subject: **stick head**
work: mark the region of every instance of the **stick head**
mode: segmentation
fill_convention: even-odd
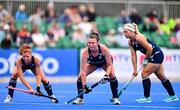
[[[59,103],[59,101],[57,100],[55,100],[55,103]]]

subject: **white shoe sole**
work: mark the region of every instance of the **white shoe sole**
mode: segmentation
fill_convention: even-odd
[[[13,101],[9,102],[4,101],[4,103],[9,104],[13,103],[11,102]]]
[[[146,102],[135,101],[138,103],[151,103],[153,101],[144,101]]]
[[[176,99],[169,101],[164,101],[163,99],[163,102],[171,103],[172,102],[178,101],[180,99]]]
[[[110,98],[110,102],[111,102],[115,105],[120,105],[121,103],[122,102],[116,103],[111,99]]]

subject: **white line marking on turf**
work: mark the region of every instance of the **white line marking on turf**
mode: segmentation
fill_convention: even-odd
[[[136,105],[107,105],[103,104],[99,105],[92,105],[94,104],[90,105],[84,105],[86,104],[80,106],[85,107],[119,107],[134,108],[152,108],[156,109],[154,108],[159,109],[180,109],[180,107],[168,106],[164,107],[166,106],[155,106],[157,105],[153,106],[146,106],[138,105],[140,106]],[[25,103],[17,102],[13,102],[12,105],[17,105],[15,104],[20,105],[31,105],[29,104],[34,105],[52,105],[53,104],[53,106],[60,106],[58,105],[65,106],[69,105],[76,106],[78,105],[66,104],[59,104],[47,103],[28,103],[30,102]],[[5,104],[2,102],[0,102],[0,104]]]

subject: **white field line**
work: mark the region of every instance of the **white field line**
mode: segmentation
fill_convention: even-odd
[[[132,105],[118,105],[120,106],[114,105],[107,105],[103,104],[99,105],[94,104],[92,105],[84,105],[86,104],[82,105],[82,107],[104,107],[104,108],[108,107],[121,108],[119,107],[130,108],[144,108],[145,110],[145,108],[160,109],[175,109],[179,110],[180,108],[180,107],[170,106],[155,106],[157,105],[151,106],[134,105],[130,104]],[[52,105],[52,103],[28,103],[30,102],[26,103],[18,103],[20,102],[16,103],[18,102],[13,102],[12,105],[48,105],[46,106]],[[69,106],[69,103],[68,105],[66,104],[53,104],[54,107],[55,106]],[[5,103],[1,102],[0,102],[1,105]],[[72,105],[70,106],[74,106],[76,105]]]

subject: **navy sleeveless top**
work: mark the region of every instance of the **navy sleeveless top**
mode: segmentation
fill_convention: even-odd
[[[32,57],[32,62],[29,64],[25,64],[24,59],[23,61],[23,57],[21,60],[22,66],[22,70],[33,69],[35,68],[35,59],[33,55]]]
[[[106,64],[106,60],[104,55],[103,55],[99,44],[98,47],[99,53],[95,58],[91,53],[91,51],[88,47],[89,58],[88,56],[87,63],[88,63],[92,65],[94,65],[98,67],[102,67],[102,65]]]
[[[147,42],[152,45],[153,50],[148,62],[161,64],[163,62],[164,56],[164,55],[161,49],[152,41],[148,39],[147,38]],[[134,50],[137,50],[135,51],[139,50],[141,53],[146,54],[146,52],[147,50],[139,44],[138,44],[136,41],[134,45],[130,44],[133,46]]]

